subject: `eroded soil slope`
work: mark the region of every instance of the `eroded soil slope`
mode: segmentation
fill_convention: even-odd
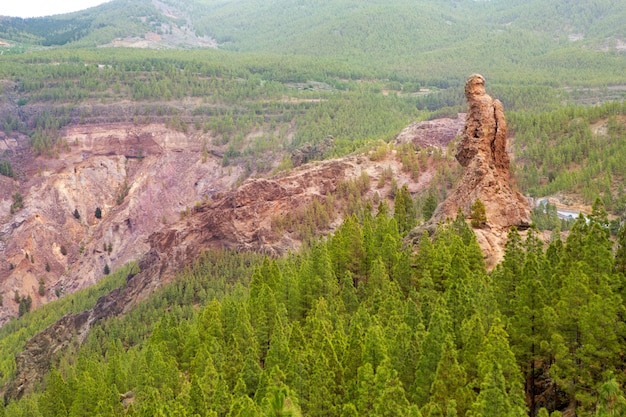
[[[31,295],[33,307],[92,284],[102,277],[106,266],[111,270],[140,257],[149,248],[146,238],[154,232],[176,221],[190,208],[232,185],[241,173],[238,167],[221,168],[221,159],[202,152],[203,138],[186,135],[159,125],[114,124],[93,126],[86,125],[66,128],[63,134],[69,146],[57,159],[40,157],[32,158],[19,140],[12,143],[21,181],[0,177],[2,188],[0,196],[0,287],[5,301],[0,309],[0,324],[17,313],[18,303],[12,302],[17,292],[21,297]],[[15,192],[23,196],[23,207],[10,214]],[[100,208],[101,218],[96,217],[96,208]]]

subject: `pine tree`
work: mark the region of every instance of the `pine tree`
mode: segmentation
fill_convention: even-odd
[[[353,403],[350,402],[343,405],[342,411],[340,417],[359,417],[359,414],[356,407]]]
[[[376,369],[376,374],[374,379],[374,383],[376,388],[376,397],[373,403],[373,414],[377,416],[386,417],[402,417],[407,416],[408,412],[409,403],[406,397],[404,389],[398,378],[397,370],[391,368],[389,361],[386,357]]]
[[[366,363],[358,369],[358,375],[357,379],[358,383],[357,396],[357,408],[360,415],[368,415],[373,410],[377,395],[376,389],[374,368],[373,370],[371,363]]]
[[[347,313],[351,314],[355,313],[358,307],[359,303],[356,290],[354,286],[354,279],[351,273],[347,270],[342,281],[342,286],[341,295],[343,303]]]
[[[290,359],[290,355],[288,335],[288,330],[285,326],[279,314],[277,314],[274,320],[275,324],[272,332],[270,346],[265,361],[265,368],[269,370],[277,366],[281,369],[288,369]]]
[[[618,232],[617,237],[617,248],[615,254],[615,271],[622,274],[624,276],[626,276],[626,222],[621,225],[621,226]]]
[[[518,285],[515,292],[515,297],[513,301],[514,311],[511,321],[511,338],[513,349],[517,358],[520,362],[530,384],[526,390],[530,398],[530,406],[534,411],[535,397],[534,379],[536,362],[548,356],[548,352],[541,347],[547,346],[547,339],[550,333],[545,318],[549,316],[544,310],[548,299],[548,295],[540,279],[540,272],[535,252],[528,252]]]
[[[525,260],[525,252],[523,246],[521,237],[516,227],[513,226],[508,233],[503,262],[498,265],[496,269],[492,274],[492,278],[496,288],[496,296],[500,312],[507,317],[513,314],[515,306],[512,305],[515,295],[516,290]]]
[[[323,296],[333,296],[337,294],[339,289],[338,282],[333,270],[331,258],[326,245],[322,244],[315,244],[311,249],[309,257],[303,263],[299,275],[300,312],[299,317],[302,318],[306,316],[308,312],[319,298]]]
[[[232,403],[227,417],[257,417],[262,414],[259,408],[249,396],[245,395],[237,397]]]
[[[481,381],[478,378],[478,357],[479,353],[482,349],[486,331],[482,320],[480,314],[475,314],[470,317],[464,319],[461,328],[461,339],[463,348],[460,352],[461,362],[467,373],[467,379],[470,388],[478,389]]]
[[[452,399],[455,403],[454,410],[465,416],[466,411],[473,402],[473,396],[468,386],[465,370],[457,361],[457,351],[451,340],[446,340],[444,346],[441,358],[438,364],[434,380],[431,387],[429,400],[431,405],[438,404],[442,410],[447,408],[448,402]]]
[[[441,299],[431,317],[427,332],[422,345],[422,354],[416,366],[416,371],[412,395],[415,403],[421,406],[425,405],[428,401],[432,384],[435,378],[437,367],[443,354],[445,345],[451,338],[451,320],[447,308],[444,301]]]
[[[409,192],[406,184],[404,184],[398,191],[395,196],[394,203],[394,218],[398,225],[398,229],[401,235],[404,235],[414,228],[417,223],[417,215],[414,202]]]
[[[73,396],[67,384],[58,370],[53,369],[50,374],[45,390],[39,401],[39,409],[44,415],[52,417],[64,417],[68,415],[68,411],[72,404]]]
[[[480,199],[476,199],[471,207],[471,213],[470,215],[472,227],[477,228],[483,228],[486,224],[487,220],[486,216],[486,212],[484,204]]]
[[[511,402],[505,386],[505,380],[500,365],[496,362],[490,362],[487,367],[480,388],[480,392],[475,402],[472,407],[472,416],[477,417],[522,417],[526,415],[522,412],[520,413]]]
[[[424,201],[424,202],[422,206],[422,216],[424,220],[424,221],[428,221],[433,216],[434,212],[437,207],[437,201],[435,196],[431,193],[430,192]]]
[[[261,362],[265,362],[265,357],[269,349],[271,337],[276,323],[275,321],[278,313],[278,307],[276,303],[275,295],[268,285],[262,284],[261,288],[255,294],[251,294],[249,301],[249,309],[251,313],[251,323],[256,332],[256,339],[259,345]]]
[[[598,394],[598,400],[596,410],[596,417],[620,417],[626,415],[626,399],[615,378],[611,375],[608,381],[601,385]]]
[[[496,318],[493,322],[487,336],[484,341],[482,349],[478,356],[478,377],[481,381],[481,391],[473,407],[480,416],[485,417],[498,415],[493,413],[498,410],[508,412],[504,416],[526,417],[526,407],[524,399],[523,378],[514,355],[508,343],[508,336],[500,320]]]
[[[386,344],[384,331],[382,327],[378,325],[372,325],[367,331],[365,337],[362,357],[363,363],[370,363],[373,369],[377,369],[382,362],[389,359],[388,354],[388,349]]]

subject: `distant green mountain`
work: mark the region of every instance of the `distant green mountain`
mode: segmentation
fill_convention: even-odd
[[[159,18],[159,13],[149,0],[138,0],[132,1],[124,0],[110,2],[97,7],[74,13],[45,17],[24,19],[15,17],[0,17],[0,38],[10,41],[28,43],[45,46],[94,46],[110,42],[114,37],[138,36],[151,29],[151,22],[148,17]]]
[[[533,1],[511,0],[476,1],[394,0],[269,0],[114,0],[106,4],[77,13],[33,19],[5,18],[0,19],[0,39],[44,46],[87,47],[109,45],[115,39],[150,38],[152,47],[202,47],[211,44],[208,40],[213,39],[219,48],[233,51],[290,55],[324,56],[361,66],[392,69],[400,74],[448,74],[455,79],[476,71],[510,80],[512,73],[526,81],[549,83],[555,80],[570,80],[572,84],[617,83],[625,71],[626,27],[619,22],[626,21],[626,4],[607,0],[580,3],[563,0]]]

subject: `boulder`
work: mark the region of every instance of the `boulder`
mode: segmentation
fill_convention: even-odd
[[[463,132],[465,114],[459,113],[456,118],[443,118],[432,120],[412,123],[401,131],[395,138],[394,143],[397,145],[404,143],[412,143],[422,149],[433,147],[444,148],[459,135]]]

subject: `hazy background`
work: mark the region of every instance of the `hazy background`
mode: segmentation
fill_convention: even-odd
[[[24,1],[4,1],[0,2],[0,16],[13,16],[25,18],[30,17],[35,17],[66,13],[82,10],[104,3],[110,0],[57,0],[53,1],[47,0],[28,0]]]

